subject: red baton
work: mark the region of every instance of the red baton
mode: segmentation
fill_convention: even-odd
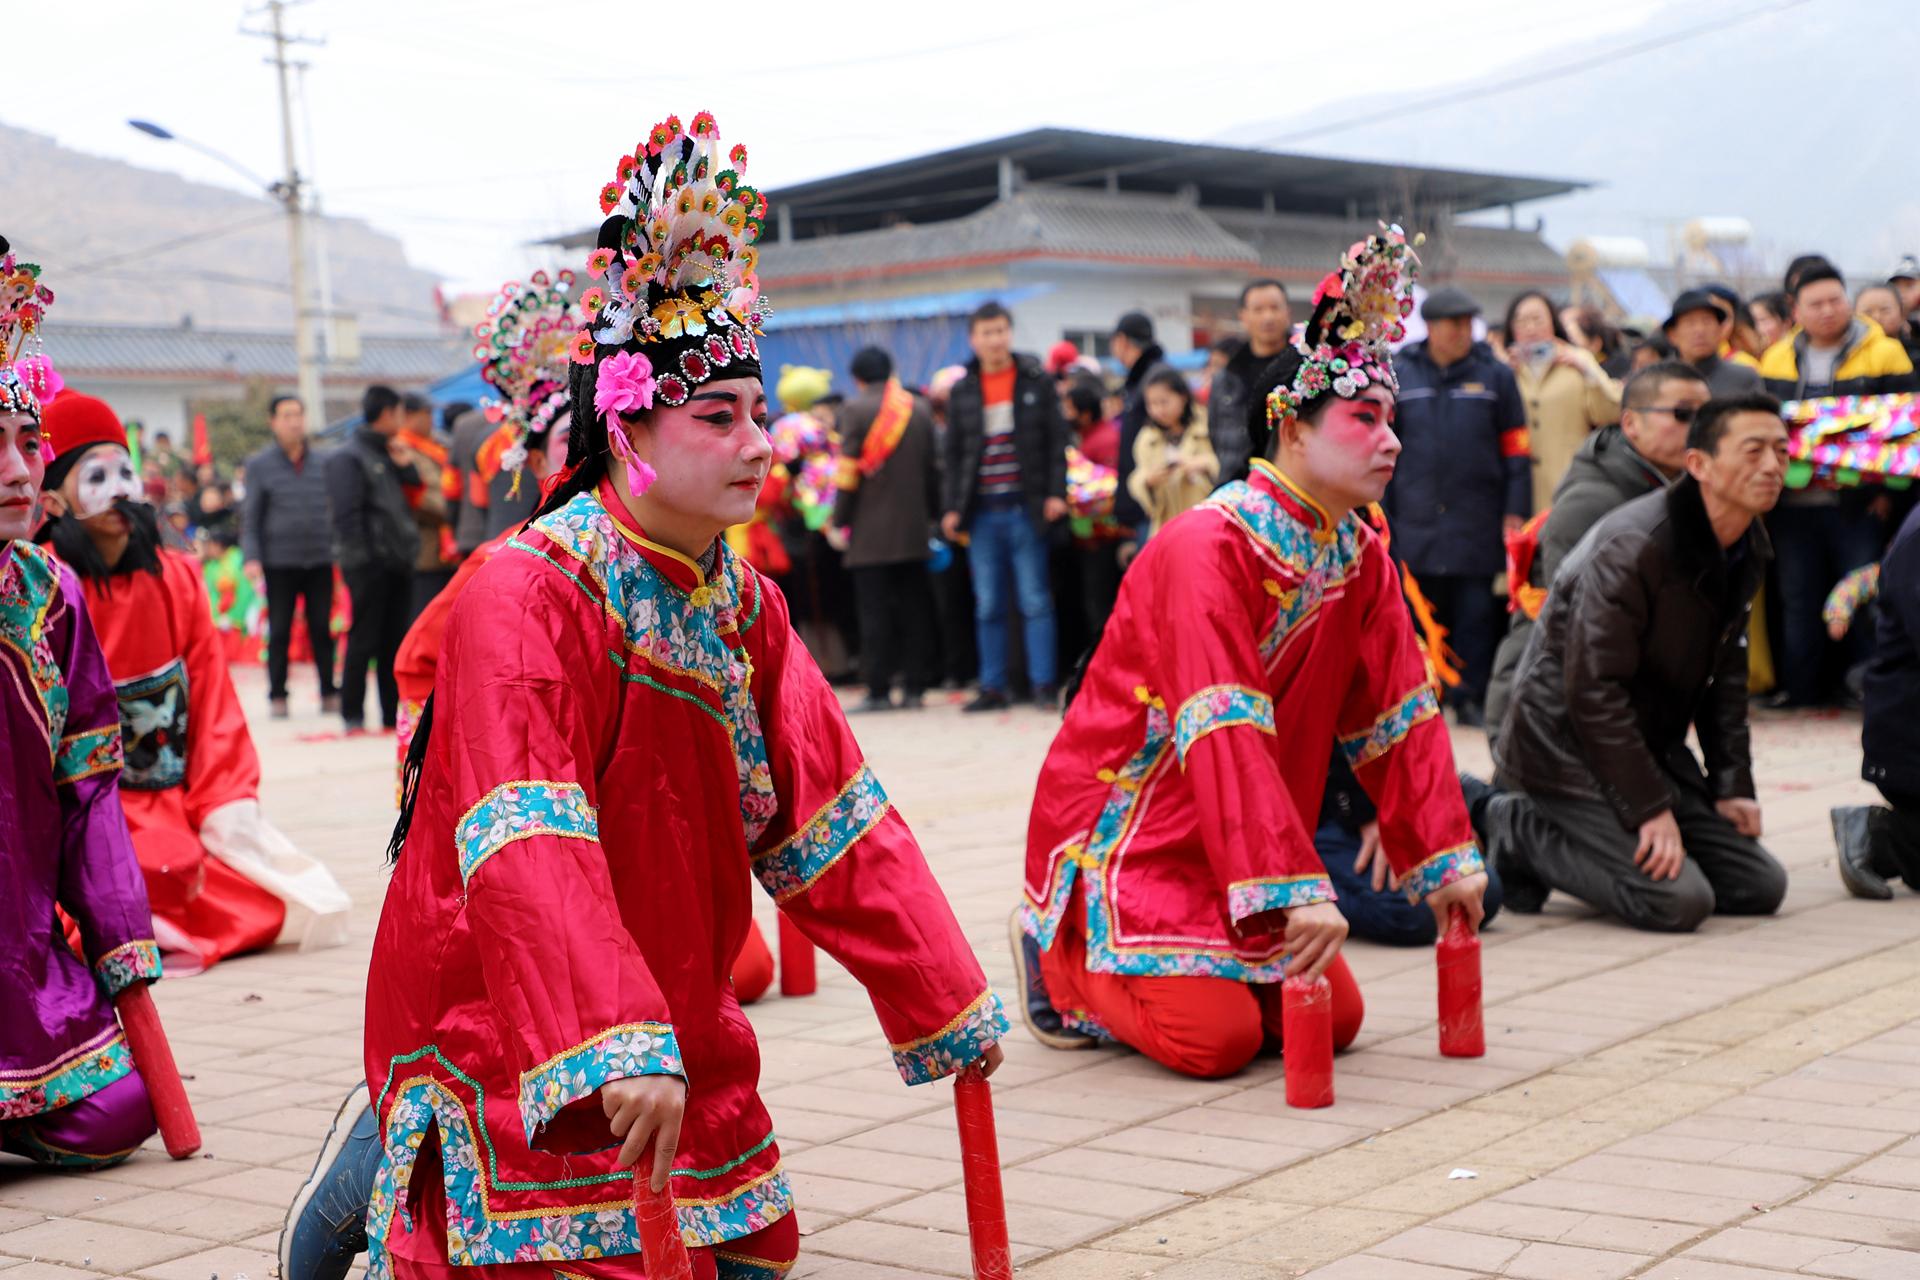
[[[961,1071],[955,1081],[955,1101],[964,1177],[964,1189],[975,1280],[1012,1280],[1013,1274],[990,1085],[977,1062]]]
[[[1439,1047],[1441,1055],[1453,1057],[1482,1057],[1485,1053],[1480,940],[1469,926],[1463,908],[1454,905],[1451,909],[1448,927],[1436,945]]]
[[[634,1210],[647,1276],[661,1280],[693,1280],[692,1262],[681,1233],[671,1191],[653,1192],[650,1183],[653,1149],[650,1145],[635,1166],[633,1189]]]
[[[1334,1104],[1331,988],[1325,978],[1287,977],[1282,984],[1282,1045],[1286,1103],[1295,1108],[1320,1108]]]
[[[792,921],[783,910],[778,917],[780,956],[779,961],[781,994],[790,997],[807,996],[815,993],[817,986],[815,949],[811,942]]]
[[[114,1002],[129,1045],[135,1066],[144,1082],[167,1153],[176,1160],[186,1160],[201,1148],[201,1136],[168,1041],[145,982],[138,982],[119,993]]]

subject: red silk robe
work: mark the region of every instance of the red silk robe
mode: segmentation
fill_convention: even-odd
[[[200,565],[187,555],[162,548],[160,575],[143,572],[116,575],[109,581],[81,580],[119,700],[126,760],[119,793],[147,886],[155,927],[169,974],[195,973],[225,957],[273,945],[286,919],[283,901],[208,853],[200,835],[208,815],[223,806],[258,797],[260,772],[257,754],[229,674],[225,647],[215,627]]]
[[[1107,629],[1043,768],[1030,821],[1022,914],[1025,931],[1048,949],[1069,912],[1086,937],[1089,971],[1152,976],[1205,975],[1251,982],[1279,982],[1285,960],[1281,934],[1242,932],[1240,923],[1262,913],[1335,898],[1313,844],[1329,752],[1336,739],[1378,808],[1385,853],[1413,899],[1482,868],[1427,670],[1384,543],[1356,514],[1336,522],[1270,464],[1257,460],[1249,481],[1232,484],[1158,533],[1129,570]]]
[[[551,1259],[591,1278],[643,1275],[629,1194],[596,1093],[607,1081],[647,1074],[683,1075],[690,1093],[672,1187],[688,1244],[709,1247],[758,1231],[791,1211],[791,1195],[758,1084],[758,1048],[727,976],[750,922],[754,878],[804,930],[868,987],[899,1068],[910,1084],[938,1078],[979,1057],[1005,1031],[1005,1019],[912,835],[865,764],[827,684],[794,635],[778,589],[723,545],[707,581],[690,561],[614,521],[602,495],[584,494],[516,536],[467,583],[452,609],[436,678],[434,719],[412,824],[386,899],[369,978],[365,1063],[385,1141],[370,1212],[371,1275],[387,1274],[395,1257],[476,1266]]]

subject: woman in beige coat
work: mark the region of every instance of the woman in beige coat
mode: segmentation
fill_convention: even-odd
[[[1545,511],[1551,504],[1553,492],[1590,432],[1620,420],[1622,384],[1606,374],[1590,352],[1570,342],[1549,299],[1540,292],[1527,292],[1514,299],[1506,316],[1507,356],[1526,404],[1533,462],[1533,511]]]
[[[1150,519],[1149,537],[1171,519],[1207,499],[1217,482],[1219,463],[1209,439],[1204,412],[1195,405],[1193,394],[1182,375],[1171,369],[1161,369],[1147,380],[1143,392],[1148,419],[1136,434],[1133,451],[1134,468],[1127,478],[1129,491]]]

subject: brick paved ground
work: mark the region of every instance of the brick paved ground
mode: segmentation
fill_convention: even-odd
[[[1846,898],[1834,874],[1827,807],[1862,799],[1854,720],[1769,718],[1755,733],[1770,845],[1793,869],[1793,891],[1777,920],[1716,920],[1692,937],[1638,935],[1597,921],[1559,899],[1540,917],[1503,919],[1486,938],[1489,1054],[1478,1062],[1436,1056],[1430,954],[1350,946],[1370,1007],[1360,1044],[1337,1062],[1338,1105],[1322,1112],[1289,1111],[1274,1059],[1223,1083],[1181,1080],[1126,1052],[1051,1053],[1016,1031],[995,1088],[1013,1236],[1023,1276],[1036,1280],[1268,1280],[1452,1280],[1495,1275],[1555,1280],[1729,1280],[1787,1275],[1910,1280],[1920,1268],[1920,895],[1867,904]],[[331,863],[360,903],[353,944],[331,952],[250,957],[158,990],[207,1141],[203,1158],[173,1164],[155,1149],[99,1176],[55,1177],[0,1163],[0,1280],[104,1274],[175,1280],[271,1276],[277,1225],[342,1091],[358,1078],[362,978],[384,876],[378,866],[392,812],[391,741],[298,742],[324,723],[311,714],[257,727],[267,771],[266,807],[301,846]],[[967,1274],[959,1170],[947,1089],[900,1084],[863,996],[826,962],[818,996],[757,1006],[768,1096],[801,1204],[806,1253],[795,1276],[863,1280]],[[1023,826],[1052,723],[1024,710],[983,722],[942,708],[858,724],[881,775],[915,828],[993,980],[1008,987],[1006,917],[1015,897]],[[1477,735],[1458,736],[1462,763],[1485,766]],[[242,677],[249,706],[261,702],[257,677]]]

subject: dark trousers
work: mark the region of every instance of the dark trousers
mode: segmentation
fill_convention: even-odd
[[[1393,946],[1431,945],[1437,937],[1436,919],[1427,904],[1409,902],[1401,891],[1385,887],[1375,891],[1371,879],[1371,868],[1359,873],[1354,865],[1360,850],[1360,836],[1337,819],[1323,819],[1313,838],[1315,846],[1337,893],[1336,905],[1349,923],[1351,937]],[[1483,897],[1484,924],[1493,921],[1502,903],[1502,888],[1489,858],[1487,870],[1488,884]]]
[[[1780,645],[1777,676],[1791,704],[1818,704],[1834,694],[1846,666],[1866,659],[1872,627],[1859,627],[1838,646],[1827,635],[1821,612],[1828,594],[1844,575],[1879,558],[1888,536],[1884,524],[1866,511],[1849,505],[1803,506],[1782,504],[1766,517],[1773,543],[1780,591]]]
[[[333,654],[330,621],[333,593],[333,570],[331,564],[304,568],[264,568],[268,610],[268,667],[270,699],[286,698],[292,624],[296,601],[303,602],[307,629],[323,699],[334,695]]]
[[[1483,708],[1486,700],[1494,652],[1504,627],[1504,604],[1493,595],[1493,577],[1466,575],[1417,575],[1420,587],[1433,607],[1436,619],[1448,630],[1447,643],[1461,660],[1462,682],[1453,696],[1455,701]]]
[[[859,621],[862,674],[872,697],[888,698],[896,675],[906,696],[923,695],[932,680],[935,645],[935,614],[930,577],[924,560],[852,568]]]
[[[946,570],[934,577],[934,595],[939,615],[940,671],[945,683],[959,688],[974,680],[978,667],[974,597],[966,548],[956,545],[952,549],[952,561]]]
[[[1777,911],[1787,889],[1787,872],[1756,840],[1740,835],[1718,811],[1699,783],[1674,777],[1674,815],[1686,853],[1678,879],[1655,881],[1633,862],[1639,832],[1623,828],[1611,805],[1603,801],[1507,792],[1494,796],[1486,806],[1486,842],[1513,877],[1521,867],[1550,888],[1561,890],[1633,927],[1660,932],[1691,932],[1711,914],[1762,915]]]
[[[1891,879],[1897,875],[1913,890],[1920,892],[1920,795],[1880,786],[1880,790],[1891,807],[1870,809],[1868,821],[1870,859],[1873,870],[1883,878]]]
[[[407,625],[411,625],[441,591],[450,583],[455,571],[451,568],[432,570],[417,570],[412,574],[411,597]]]
[[[349,634],[341,689],[343,719],[350,728],[363,725],[368,665],[377,666],[377,686],[383,726],[390,729],[396,726],[399,701],[394,669],[397,652],[408,626],[413,573],[410,569],[392,569],[368,566],[344,572],[352,608],[352,625]]]

